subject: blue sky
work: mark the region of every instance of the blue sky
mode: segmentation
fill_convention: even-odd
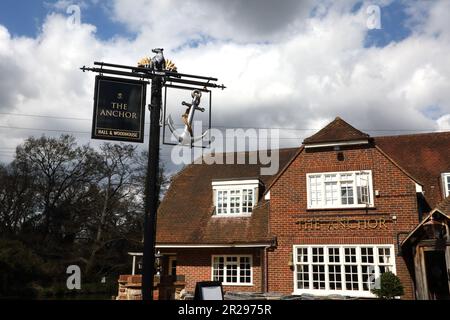
[[[36,37],[39,33],[47,15],[53,13],[58,13],[67,14],[65,10],[56,8],[52,5],[60,1],[56,0],[33,1],[27,0],[2,0],[0,3],[0,24],[8,28],[9,32],[15,36],[19,36]],[[110,6],[111,2],[99,1],[92,1],[87,2],[83,1],[73,1],[74,4],[81,3],[81,22],[97,26],[97,38],[105,40],[115,37],[134,37],[133,33],[129,32],[123,24],[119,22],[113,21]]]
[[[9,32],[14,36],[19,36],[36,37],[41,30],[41,27],[47,15],[55,12],[66,14],[63,10],[51,6],[59,1],[55,0],[36,1],[22,0],[2,0],[0,3],[0,24],[8,28]],[[380,47],[386,46],[391,42],[401,41],[411,34],[411,30],[406,27],[407,16],[404,3],[400,1],[395,1],[385,6],[381,7],[381,17],[382,29],[376,29],[368,30],[365,41],[365,46],[369,47],[373,46]],[[125,37],[132,38],[137,35],[132,32],[122,23],[112,18],[111,7],[111,2],[93,1],[86,2],[81,0],[82,6],[82,13],[81,18],[82,22],[97,26],[96,36],[100,39],[105,40],[115,37]],[[185,45],[189,47],[198,47],[197,40],[188,40],[182,47]],[[203,35],[199,38],[198,42],[203,43],[214,40],[213,38]],[[364,2],[359,2],[353,7],[353,11],[360,9]],[[75,4],[81,2],[73,1]]]
[[[406,38],[411,34],[411,30],[405,25],[408,20],[408,16],[405,11],[405,7],[403,3],[399,2],[394,2],[381,8],[381,29],[369,29],[366,37],[365,44],[368,47],[372,46],[381,47],[388,45],[391,42],[398,42]]]

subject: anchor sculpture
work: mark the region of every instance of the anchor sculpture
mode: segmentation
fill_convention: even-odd
[[[181,145],[191,145],[196,142],[201,140],[205,137],[208,132],[208,129],[200,136],[194,137],[192,128],[192,124],[194,117],[195,111],[197,110],[201,112],[205,112],[205,109],[200,107],[199,106],[202,94],[200,90],[194,90],[192,93],[192,103],[188,103],[184,101],[182,103],[183,106],[188,106],[185,112],[182,116],[183,123],[185,124],[183,132],[180,135],[175,128],[171,115],[169,115],[167,120],[167,124],[170,130],[177,140]]]

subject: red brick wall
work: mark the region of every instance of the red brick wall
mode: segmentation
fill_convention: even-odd
[[[223,286],[224,291],[241,292],[262,292],[262,281],[261,266],[263,263],[263,253],[262,249],[230,248],[218,248],[214,249],[208,248],[199,248],[197,249],[181,249],[166,251],[169,253],[176,253],[177,257],[177,275],[184,275],[187,284],[186,287],[186,291],[194,292],[196,283],[202,281],[211,281],[212,277],[212,255],[252,255],[253,267],[253,286]]]
[[[337,160],[337,151],[329,150],[312,151],[305,150],[298,156],[271,189],[270,212],[270,234],[277,237],[278,245],[276,249],[269,253],[269,291],[275,291],[289,294],[293,292],[293,272],[287,264],[291,258],[293,245],[312,244],[393,244],[397,254],[397,246],[396,233],[403,231],[411,231],[418,223],[418,213],[415,184],[409,177],[390,161],[378,150],[372,147],[356,147],[351,149],[342,150],[344,157],[344,161]],[[372,169],[373,189],[380,191],[380,197],[374,197],[375,208],[366,210],[355,209],[323,210],[307,210],[306,174],[318,172],[351,171]],[[329,230],[325,228],[318,230],[305,230],[296,222],[307,218],[333,216],[334,218],[349,217],[356,219],[362,219],[377,214],[388,214],[388,219],[393,215],[397,216],[396,224],[392,221],[386,222],[386,227],[381,229]],[[413,299],[413,283],[402,257],[396,257],[396,270],[405,288],[406,295],[402,298]]]

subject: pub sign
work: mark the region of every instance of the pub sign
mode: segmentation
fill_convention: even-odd
[[[129,79],[100,76],[96,76],[95,83],[94,106],[92,132],[92,139],[112,140],[143,143],[144,138],[145,105],[146,103],[146,90],[147,82]]]

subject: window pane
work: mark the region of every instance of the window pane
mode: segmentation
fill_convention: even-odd
[[[324,248],[318,247],[320,248],[314,247],[312,249],[312,261],[313,263],[317,263],[324,262]]]
[[[243,190],[242,207],[242,211],[245,213],[250,213],[252,212],[253,204],[253,189],[245,189]]]
[[[386,272],[392,272],[391,267],[389,266],[379,266],[379,271],[380,275]]]
[[[384,264],[389,264],[391,263],[390,248],[380,248],[378,249],[379,263]]]
[[[236,283],[237,281],[237,270],[238,266],[237,261],[237,257],[227,257],[226,260],[226,282],[231,283]]]
[[[318,206],[322,205],[322,188],[321,175],[311,175],[313,176],[309,176],[310,192],[310,205],[313,206]]]
[[[323,265],[314,265],[312,266],[313,282],[313,289],[325,289],[325,266]]]
[[[329,285],[331,290],[342,290],[341,271],[341,266],[339,265],[329,265]]]
[[[339,204],[338,199],[339,199],[338,194],[338,187],[337,182],[325,182],[325,203],[327,206],[331,205],[335,205]]]
[[[369,174],[367,173],[357,173],[356,176],[357,192],[358,204],[368,204],[370,203],[369,190]]]
[[[213,280],[215,281],[219,281],[223,282],[224,280],[224,258],[222,257],[214,257],[213,266]]]
[[[375,280],[375,267],[373,266],[367,265],[369,266],[363,265],[362,268],[362,274],[363,290],[365,291],[369,291],[374,288]]]
[[[349,181],[351,182],[341,182],[341,200],[343,205],[345,205],[354,204],[353,187],[353,182]]]
[[[237,214],[241,213],[241,191],[239,190],[231,190],[230,193],[230,207],[229,212],[232,214]]]
[[[240,283],[251,283],[251,271],[250,258],[248,257],[241,257],[240,260]]]
[[[373,248],[369,247],[362,247],[361,250],[361,262],[364,263],[374,263]]]
[[[345,262],[348,263],[355,263],[357,262],[356,253],[356,248],[345,248],[344,250],[345,258]]]
[[[345,275],[346,289],[354,291],[359,289],[358,284],[358,275],[357,266],[353,265],[346,265],[345,268]]]
[[[340,252],[339,248],[329,248],[328,251],[329,262],[332,263],[339,263],[340,261],[340,257],[339,250]]]
[[[228,191],[218,191],[217,194],[217,213],[220,214],[224,214],[228,213]]]
[[[307,265],[298,265],[297,268],[297,285],[298,289],[309,289],[309,266]]]
[[[304,262],[308,262],[308,248],[298,248],[297,251],[297,262],[301,263]]]

